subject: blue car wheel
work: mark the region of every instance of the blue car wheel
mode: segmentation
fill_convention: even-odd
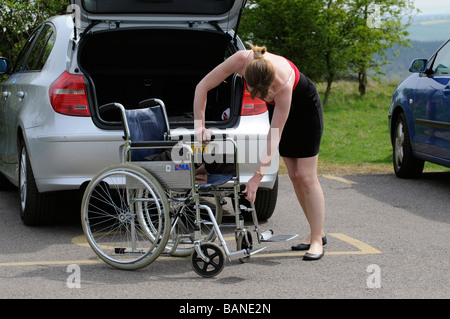
[[[424,165],[424,161],[414,157],[413,154],[408,126],[405,116],[402,112],[397,118],[395,123],[393,139],[393,162],[395,174],[400,178],[415,178],[419,177],[422,173]]]

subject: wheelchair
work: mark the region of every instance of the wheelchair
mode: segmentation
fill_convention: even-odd
[[[162,254],[173,256],[189,256],[193,270],[202,277],[214,277],[222,271],[226,261],[238,260],[243,263],[247,262],[252,255],[262,251],[267,247],[255,248],[251,233],[245,226],[242,210],[251,212],[256,236],[258,242],[287,241],[298,235],[273,235],[273,231],[260,232],[254,205],[247,207],[239,204],[242,189],[246,186],[240,183],[237,144],[235,140],[226,136],[217,136],[210,142],[219,145],[232,145],[234,172],[226,174],[207,174],[207,181],[201,184],[196,181],[196,167],[199,161],[197,156],[207,146],[197,143],[194,137],[180,140],[172,139],[168,118],[163,101],[156,99],[149,99],[141,102],[138,109],[127,110],[119,103],[111,103],[100,107],[104,111],[118,109],[121,114],[124,130],[124,143],[121,154],[121,163],[107,167],[98,173],[86,187],[81,206],[81,218],[83,231],[90,246],[99,258],[113,267],[126,270],[135,270],[148,266]],[[222,204],[225,197],[231,197],[233,201],[235,224],[221,224],[223,212]],[[236,250],[230,251],[221,230],[224,227],[234,227]]]

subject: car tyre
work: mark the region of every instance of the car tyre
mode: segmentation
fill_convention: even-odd
[[[273,215],[276,205],[278,194],[278,177],[277,175],[274,185],[272,189],[258,189],[255,200],[255,208],[258,220],[259,221],[266,221]],[[243,211],[241,212],[246,221],[252,221],[252,216],[251,212]],[[245,206],[250,207],[248,200],[243,196],[239,200],[240,204]]]
[[[19,168],[19,181],[20,207],[20,215],[24,224],[30,226],[37,226],[51,223],[55,217],[55,209],[56,199],[52,193],[40,193],[37,187],[28,154],[25,145],[22,145],[21,148]]]
[[[400,178],[419,178],[422,173],[424,165],[424,161],[414,157],[413,154],[408,126],[404,113],[400,113],[395,122],[393,140],[393,165],[396,176]]]

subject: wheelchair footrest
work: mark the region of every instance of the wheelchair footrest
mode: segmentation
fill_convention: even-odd
[[[244,249],[236,251],[230,252],[228,253],[228,257],[230,261],[242,258],[246,258],[251,256],[262,251],[268,247],[263,247],[261,248],[252,250],[248,249]]]
[[[298,234],[291,235],[287,235],[283,234],[274,235],[272,230],[268,230],[260,234],[260,241],[263,242],[276,242],[289,241],[299,236],[298,235]]]
[[[266,249],[268,247],[263,246],[265,247],[262,247],[258,249],[248,250],[249,257],[250,256],[251,256],[260,252]]]

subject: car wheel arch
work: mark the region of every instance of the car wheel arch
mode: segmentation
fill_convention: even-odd
[[[18,184],[20,183],[19,178],[19,174],[22,149],[23,145],[26,148],[28,157],[31,158],[30,152],[29,151],[29,145],[28,145],[26,136],[22,127],[18,126],[17,130],[16,139],[16,146],[17,164],[17,168],[16,173],[17,171],[17,176],[16,176]],[[30,160],[30,165],[32,165],[31,163],[31,159]]]
[[[392,141],[392,145],[393,149],[392,154],[395,175],[400,178],[418,178],[422,173],[424,165],[424,161],[415,157],[412,141],[410,134],[409,124],[405,112],[397,112],[395,116],[392,117],[392,126],[391,133],[393,134]],[[403,137],[401,144],[398,144],[396,139],[401,124],[403,133],[400,133]]]
[[[19,150],[18,177],[18,183],[20,199],[20,215],[24,224],[30,226],[36,226],[49,224],[55,219],[56,213],[56,204],[57,194],[51,193],[40,193],[34,178],[32,165],[28,149],[24,138],[19,140],[20,142]],[[25,182],[21,181],[22,162],[22,156],[24,156],[25,162],[25,169],[23,178]]]
[[[17,130],[16,139],[16,148],[17,160],[20,161],[21,151],[22,144],[23,146],[24,144],[27,148],[26,141],[26,140],[24,136],[22,128],[19,126]]]
[[[400,106],[396,106],[393,110],[391,117],[390,126],[390,133],[391,143],[395,142],[394,141],[395,135],[395,128],[398,117],[399,119],[400,114],[404,113],[404,109]]]
[[[399,105],[400,106],[395,107],[392,113],[391,121],[390,124],[390,128],[391,142],[393,143],[395,135],[395,129],[397,119],[399,118],[401,114],[405,114],[405,119],[407,123],[409,129],[409,133],[410,141],[411,145],[414,146],[413,141],[413,137],[415,134],[414,126],[410,119],[412,119],[412,115],[407,108],[404,107]]]

